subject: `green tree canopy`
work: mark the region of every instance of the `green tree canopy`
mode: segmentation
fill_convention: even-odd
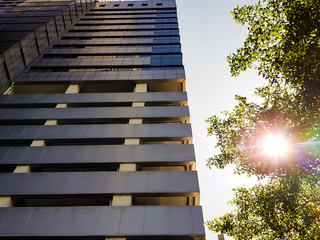
[[[287,83],[291,84],[298,89],[307,97],[311,96],[312,99],[319,95],[320,89],[320,48],[319,44],[320,36],[319,28],[320,20],[320,1],[314,0],[263,0],[254,5],[238,7],[232,12],[235,22],[242,24],[247,24],[249,32],[243,46],[228,57],[232,75],[237,76],[240,72],[252,67],[257,69],[259,73],[271,83],[283,80]]]
[[[305,239],[309,240],[320,239],[320,150],[319,135],[320,131],[319,120],[319,113],[308,111],[299,104],[299,97],[294,94],[287,88],[281,86],[273,88],[269,86],[256,90],[259,96],[268,96],[262,104],[248,103],[245,97],[235,96],[239,104],[230,112],[226,112],[224,120],[214,116],[207,120],[210,124],[208,131],[209,135],[215,134],[218,139],[217,145],[221,153],[207,160],[207,165],[222,168],[229,164],[235,164],[235,171],[240,174],[254,175],[261,179],[265,179],[264,183],[258,183],[252,188],[247,189],[243,187],[235,189],[236,196],[230,203],[235,207],[234,211],[207,223],[210,229],[216,232],[226,233],[236,239],[291,239]],[[269,157],[262,153],[261,142],[264,136],[271,133],[279,133],[291,140],[292,149],[287,155],[280,157]]]
[[[320,1],[310,0],[263,0],[254,5],[238,7],[233,12],[233,17],[237,23],[249,25],[249,32],[243,46],[234,53],[228,57],[232,75],[236,76],[249,68],[256,68],[261,75],[270,82],[267,86],[256,89],[255,95],[261,98],[262,103],[258,104],[249,101],[244,97],[236,96],[238,103],[232,111],[224,112],[225,118],[214,116],[208,119],[208,135],[215,135],[218,139],[217,146],[221,152],[207,160],[208,167],[224,168],[227,164],[234,164],[236,173],[241,174],[254,175],[261,179],[266,178],[263,183],[259,182],[252,188],[241,188],[235,189],[236,197],[229,202],[235,207],[234,211],[207,223],[210,229],[216,232],[226,233],[236,239],[320,239],[320,96],[320,34],[318,30],[320,23]],[[289,153],[281,157],[269,157],[263,154],[261,147],[263,136],[273,133],[282,134],[290,143],[291,147]]]
[[[237,209],[234,211],[207,223],[212,231],[227,233],[237,239],[286,240],[308,239],[313,240],[319,239],[320,233],[319,225],[320,223],[320,204],[315,198],[319,199],[319,184],[317,190],[313,187],[319,183],[319,179],[307,174],[303,176],[299,173],[300,178],[295,175],[270,180],[267,184],[259,184],[249,189],[243,188],[238,188],[236,192],[236,196],[231,202]]]

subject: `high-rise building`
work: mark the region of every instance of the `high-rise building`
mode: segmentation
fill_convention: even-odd
[[[204,240],[204,232],[202,211],[199,205],[199,189],[194,152],[185,84],[186,84],[178,29],[176,4],[174,0],[83,2],[74,2],[32,0],[28,1],[1,2],[4,10],[0,12],[0,35],[13,37],[0,40],[2,60],[0,68],[2,88],[10,87],[0,98],[0,239],[33,239],[154,240]],[[23,32],[18,39],[16,32]]]
[[[93,7],[95,4],[93,0],[83,0],[76,3],[72,1],[64,1],[52,0],[48,1],[8,0],[0,0],[0,94],[4,92],[10,85],[10,81],[28,65],[47,47],[51,44],[77,21],[87,9]]]

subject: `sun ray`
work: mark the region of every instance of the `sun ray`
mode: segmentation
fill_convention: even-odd
[[[264,153],[265,154],[270,157],[275,157],[282,156],[288,152],[289,148],[289,144],[287,140],[283,137],[280,135],[269,135],[264,138],[262,145]]]

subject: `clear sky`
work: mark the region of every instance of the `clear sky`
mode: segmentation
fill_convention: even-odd
[[[234,95],[239,94],[244,96],[251,97],[255,87],[264,84],[264,81],[259,77],[255,71],[245,72],[236,78],[231,76],[227,62],[226,57],[242,45],[247,33],[247,27],[235,23],[230,12],[235,6],[255,3],[255,0],[226,0],[222,1],[212,0],[204,0],[200,1],[192,0],[176,0],[178,7],[178,14],[183,56],[187,79],[187,87],[195,148],[197,161],[197,166],[200,184],[201,198],[201,203],[204,213],[204,220],[209,220],[222,215],[231,209],[226,203],[233,198],[233,193],[230,189],[243,185],[249,186],[255,183],[254,179],[234,175],[232,167],[223,170],[211,169],[207,169],[205,165],[205,160],[216,152],[214,148],[215,138],[213,137],[208,138],[206,131],[207,125],[204,120],[213,115],[223,116],[219,112],[226,110],[231,110],[235,104]],[[206,228],[207,240],[217,240],[217,234],[213,234]],[[232,239],[227,236],[226,239]]]

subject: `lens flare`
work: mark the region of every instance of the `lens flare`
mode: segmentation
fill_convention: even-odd
[[[265,156],[266,155],[270,157],[279,157],[284,155],[287,153],[288,153],[289,148],[289,144],[286,140],[285,138],[280,135],[269,135],[264,137],[262,145]]]

